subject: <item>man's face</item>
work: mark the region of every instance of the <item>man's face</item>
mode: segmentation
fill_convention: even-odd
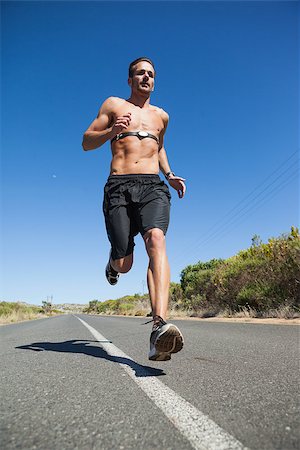
[[[131,85],[132,91],[136,91],[141,95],[150,95],[150,94],[154,87],[154,77],[155,75],[153,66],[149,63],[145,61],[141,61],[135,65],[134,70],[133,77],[129,79],[129,84]]]

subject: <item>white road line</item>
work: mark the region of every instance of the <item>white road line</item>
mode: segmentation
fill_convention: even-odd
[[[248,450],[239,441],[225,431],[207,416],[200,411],[160,381],[154,376],[137,377],[133,368],[127,364],[119,363],[127,373],[155,404],[190,443],[192,447],[198,450]],[[137,363],[113,344],[108,341],[105,337],[79,317],[75,316],[91,333],[97,341],[101,342],[101,346],[110,356],[114,357],[125,358],[132,361],[133,365]]]

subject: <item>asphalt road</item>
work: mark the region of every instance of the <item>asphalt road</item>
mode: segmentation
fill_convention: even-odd
[[[1,449],[95,449],[182,450],[195,448],[212,450],[232,448],[299,450],[299,326],[293,326],[204,322],[196,321],[174,321],[185,336],[185,348],[168,362],[151,362],[147,359],[149,335],[152,325],[142,325],[145,319],[78,315],[68,315],[0,327],[1,343]],[[93,328],[88,329],[77,317]]]

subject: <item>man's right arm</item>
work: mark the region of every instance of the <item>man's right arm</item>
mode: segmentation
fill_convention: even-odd
[[[103,103],[96,118],[88,128],[84,134],[82,144],[83,149],[86,151],[95,149],[101,146],[108,140],[114,138],[113,131],[113,126],[109,127],[109,126],[112,121],[112,113],[115,99],[110,97]]]

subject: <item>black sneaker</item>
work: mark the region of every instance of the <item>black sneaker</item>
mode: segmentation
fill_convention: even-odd
[[[157,316],[155,317],[159,317],[159,321],[152,331],[150,338],[150,345],[149,360],[158,361],[166,361],[171,359],[171,354],[179,352],[183,347],[184,342],[182,333],[180,331],[175,325],[166,323],[161,317]]]
[[[109,256],[109,260],[105,269],[105,274],[108,282],[112,285],[116,285],[118,281],[119,277],[119,273],[113,269],[110,263],[110,258]]]

